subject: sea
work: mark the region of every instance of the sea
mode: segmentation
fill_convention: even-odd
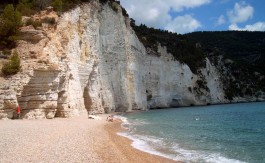
[[[119,117],[123,120],[122,126],[127,129],[123,132],[117,134],[133,140],[132,146],[137,149],[174,160],[190,163],[265,163],[265,105],[264,101],[259,103],[246,103],[236,104],[216,105],[195,107],[173,108],[157,110],[152,110],[144,112],[139,112],[127,113]]]

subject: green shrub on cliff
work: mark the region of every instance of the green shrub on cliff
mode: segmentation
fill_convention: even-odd
[[[15,51],[13,55],[12,55],[7,63],[6,62],[2,68],[2,73],[5,75],[13,75],[17,73],[18,71],[19,73],[20,67],[20,59],[18,53]]]
[[[62,0],[55,0],[51,2],[51,6],[58,12],[62,12],[63,7],[62,9],[63,5],[63,4]]]
[[[118,12],[119,6],[119,4],[115,2],[111,2],[110,5],[111,8],[116,12]]]
[[[20,12],[16,10],[12,4],[10,4],[6,6],[3,12],[0,17],[0,36],[1,40],[0,45],[7,45],[11,46],[14,45],[16,40],[17,40],[19,32],[19,28],[21,24],[21,16]]]
[[[42,26],[42,22],[39,20],[34,20],[31,18],[28,20],[27,20],[25,24],[26,24],[26,26],[32,25],[35,29],[38,27]]]
[[[31,0],[20,0],[18,6],[17,4],[17,9],[22,15],[29,16],[35,13],[35,11],[31,8],[33,8],[33,4],[29,1]]]

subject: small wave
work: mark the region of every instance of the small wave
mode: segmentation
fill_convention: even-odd
[[[181,148],[180,148],[178,144],[174,144],[171,148],[170,154],[168,153],[164,153],[157,150],[155,149],[160,148],[163,150],[160,151],[164,151],[163,148],[165,148],[166,144],[163,140],[162,138],[158,138],[151,136],[130,135],[129,133],[125,132],[122,133],[116,133],[119,135],[127,138],[132,140],[133,141],[132,146],[137,149],[151,154],[156,155],[170,159],[177,161],[180,161],[192,163],[222,163],[245,163],[243,162],[238,160],[232,159],[227,158],[215,153],[214,154],[210,154],[205,152],[193,150],[188,150]]]
[[[217,154],[213,154],[207,157],[205,157],[205,160],[210,163],[244,163],[246,162],[238,161],[240,160],[230,159],[226,158]]]
[[[129,129],[129,126],[130,124],[127,118],[123,116],[119,115],[115,115],[114,118],[119,119],[122,121],[122,125],[121,123],[122,128]]]
[[[142,120],[135,119],[132,123],[131,121],[131,125],[136,126],[140,126],[144,125],[149,124],[149,123]]]
[[[115,115],[114,117],[121,120],[122,122],[122,127],[126,129],[129,129],[129,126],[140,126],[148,124],[148,123],[142,120],[135,119],[134,121],[130,122],[129,122],[128,118],[125,117],[120,115]]]
[[[123,116],[119,115],[115,115],[114,118],[120,119],[123,123],[129,123],[127,118]]]
[[[174,146],[174,150],[177,154],[177,155],[175,159],[180,161],[191,162],[198,162],[215,163],[245,163],[243,162],[238,160],[232,159],[227,158],[219,154],[215,153],[211,154],[201,151],[192,150],[188,150],[181,148],[177,145]]]
[[[132,136],[126,133],[116,133],[119,135],[127,138],[133,140],[132,146],[137,149],[141,151],[146,152],[150,154],[156,155],[170,159],[173,159],[174,161],[173,157],[163,153],[159,152],[154,149],[149,145],[147,145],[149,144],[145,141],[150,138],[145,138],[145,140],[143,140],[135,138]]]

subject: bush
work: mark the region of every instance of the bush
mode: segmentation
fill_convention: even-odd
[[[34,14],[35,12],[33,9],[32,11],[33,5],[29,0],[20,0],[19,4],[17,5],[17,9],[22,15],[29,16]]]
[[[118,12],[119,6],[119,4],[115,2],[111,2],[110,5],[111,8],[116,12]]]
[[[10,58],[8,62],[3,65],[2,69],[2,73],[5,75],[13,75],[17,73],[18,71],[19,73],[20,67],[20,59],[18,53],[15,51],[13,55]]]
[[[38,20],[34,20],[31,18],[26,22],[26,26],[32,25],[35,29],[38,27],[42,26],[42,22]]]
[[[50,5],[51,1],[52,0],[32,0],[32,2],[34,10],[39,11],[44,9]]]
[[[42,21],[42,22],[48,24],[53,25],[57,22],[56,21],[54,17],[45,17]]]
[[[128,17],[129,17],[129,15],[125,9],[125,7],[124,9],[121,5],[122,14],[123,16]]]
[[[51,6],[56,10],[54,11],[61,12],[62,12],[62,8],[63,4],[62,0],[55,0],[51,2]]]
[[[1,40],[0,44],[7,45],[14,45],[16,40],[18,39],[19,29],[19,28],[21,24],[21,16],[20,12],[17,11],[12,4],[10,4],[6,6],[3,12],[0,17],[0,34]]]
[[[5,49],[2,51],[4,55],[10,56],[11,54],[11,50]]]
[[[207,85],[207,83],[204,78],[204,81],[200,80],[197,80],[196,82],[199,88],[204,89],[208,92],[210,92],[210,90]]]

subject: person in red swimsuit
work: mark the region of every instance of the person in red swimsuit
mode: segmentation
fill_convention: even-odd
[[[20,119],[20,117],[21,109],[19,105],[18,104],[17,111],[18,119]]]

